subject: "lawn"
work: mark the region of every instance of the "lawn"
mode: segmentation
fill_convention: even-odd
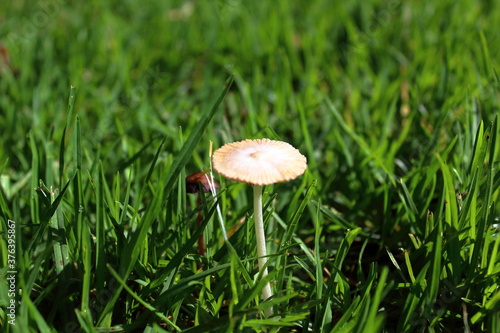
[[[196,0],[170,1],[117,1],[11,0],[0,3],[0,251],[0,331],[9,332],[500,332],[500,138],[499,134],[500,96],[499,62],[500,52],[500,4],[493,1],[290,1]],[[290,143],[307,158],[307,170],[296,179],[264,186],[262,202],[267,244],[267,276],[258,264],[252,186],[226,178],[211,168],[211,154],[228,142],[265,138]],[[220,186],[215,193],[192,193],[186,178],[197,171],[212,175]],[[269,282],[273,297],[263,300],[260,292]]]

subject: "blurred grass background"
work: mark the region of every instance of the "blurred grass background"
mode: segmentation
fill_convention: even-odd
[[[212,221],[213,199],[203,200],[208,246],[206,259],[195,255],[196,200],[185,193],[183,176],[209,168],[209,140],[216,148],[229,141],[266,137],[288,141],[308,157],[309,171],[300,180],[267,188],[267,198],[271,253],[279,253],[269,265],[275,272],[275,291],[290,296],[286,301],[275,300],[282,318],[294,331],[411,331],[498,330],[498,185],[498,139],[499,89],[498,70],[500,6],[494,1],[431,2],[427,1],[292,1],[246,2],[241,0],[199,1],[27,1],[14,0],[0,3],[0,134],[3,144],[0,150],[2,235],[6,236],[7,218],[17,222],[19,283],[32,292],[23,295],[18,316],[28,320],[19,330],[63,329],[70,322],[86,331],[101,329],[147,330],[250,331],[275,326],[259,317],[257,289],[250,279],[255,273],[255,251],[252,247],[250,188],[216,178],[223,186],[221,202],[228,229],[238,230],[233,240],[236,251],[251,262],[237,260],[227,255],[216,220]],[[165,317],[152,316],[131,294],[113,287],[111,311],[96,307],[107,285],[118,284],[106,264],[117,270],[144,302],[162,305],[155,310]],[[211,111],[221,93],[224,98],[205,127],[196,127]],[[6,239],[0,239],[2,267],[7,263]],[[161,273],[178,252],[187,256]],[[288,222],[294,221],[294,239],[287,238]],[[66,260],[55,267],[58,250]],[[0,312],[0,324],[6,326],[6,312]],[[170,291],[179,297],[165,303]],[[234,74],[234,83],[228,87],[223,84]],[[184,142],[197,144],[182,151]],[[198,272],[196,262],[206,263]],[[76,88],[70,100],[70,85]]]

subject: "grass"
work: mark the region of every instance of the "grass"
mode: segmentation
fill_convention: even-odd
[[[199,1],[104,2],[16,1],[0,4],[0,136],[3,143],[0,153],[0,324],[4,332],[417,332],[500,332],[499,139],[498,121],[500,101],[498,70],[500,7],[494,2],[353,1],[348,3],[321,1],[244,2],[239,0]],[[295,181],[265,187],[263,203],[269,253],[269,277],[259,277],[253,229],[251,187],[215,176],[221,187],[216,195],[230,240],[225,243],[214,197],[186,194],[185,176],[210,169],[210,142],[215,150],[226,142],[263,137],[287,141],[308,157],[308,171]],[[270,280],[275,297],[264,302],[259,299],[260,290]],[[203,233],[207,246],[205,255],[198,254],[196,241]],[[10,300],[15,302],[15,325],[9,324]],[[15,297],[10,293],[10,276],[15,275]],[[273,307],[276,315],[265,319],[264,309]],[[204,217],[198,226],[198,212]]]

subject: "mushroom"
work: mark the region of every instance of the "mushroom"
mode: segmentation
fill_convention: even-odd
[[[204,193],[211,192],[209,180],[207,173],[201,172],[196,172],[186,177],[186,193],[197,193],[197,205],[200,206],[201,202],[200,185]],[[200,234],[198,241],[198,253],[204,257],[206,248],[203,234]],[[203,220],[202,211],[199,211],[197,218],[197,223],[199,227]],[[214,181],[214,188],[217,189],[221,186]]]
[[[286,142],[263,139],[247,140],[225,144],[214,152],[212,158],[213,168],[220,174],[229,179],[253,185],[254,197],[254,215],[259,272],[263,270],[263,277],[267,276],[268,272],[264,267],[267,261],[266,243],[262,210],[262,192],[265,185],[292,180],[303,174],[307,166],[307,159],[295,148]],[[270,284],[266,283],[262,291],[263,301],[272,296]],[[265,315],[269,317],[274,311],[270,308],[265,310]]]
[[[186,192],[189,193],[199,193],[199,184],[201,184],[204,193],[209,193],[210,191],[210,187],[208,178],[207,173],[203,172],[196,172],[186,177]],[[215,182],[215,187],[217,190],[220,186],[216,183]]]

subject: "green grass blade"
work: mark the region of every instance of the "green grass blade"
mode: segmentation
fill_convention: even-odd
[[[117,272],[109,265],[105,265],[111,273],[112,275],[125,290],[138,302],[143,306],[145,307],[150,311],[156,314],[160,319],[164,320],[167,324],[175,329],[175,330],[179,331],[182,330],[173,323],[165,316],[158,310],[143,300],[129,287],[126,284],[119,276]]]
[[[173,185],[181,171],[185,166],[190,158],[192,153],[199,141],[205,129],[215,114],[220,104],[229,90],[233,82],[233,76],[230,76],[224,84],[224,88],[215,101],[210,109],[202,115],[199,121],[193,129],[191,134],[186,141],[182,148],[178,153],[171,166],[165,182],[166,191],[165,196],[168,197],[169,193],[172,189]]]
[[[62,137],[60,144],[59,157],[59,181],[60,187],[63,183],[63,180],[65,164],[65,152],[67,144],[66,139],[66,135],[71,135],[71,125],[73,121],[73,115],[76,96],[76,87],[70,86],[70,92],[68,102],[66,123],[63,130]]]

